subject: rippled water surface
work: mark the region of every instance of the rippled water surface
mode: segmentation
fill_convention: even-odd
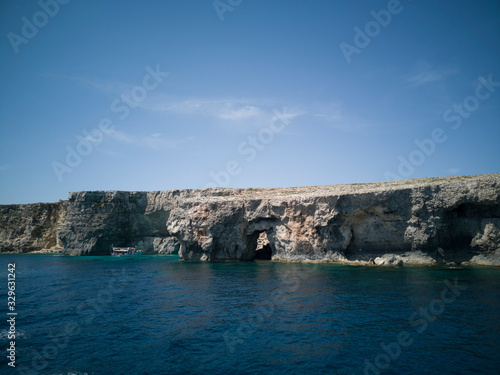
[[[3,317],[0,324],[2,347],[7,349],[7,263],[16,263],[16,369],[9,367],[5,349],[0,359],[0,374],[47,374],[276,374],[281,373],[316,374],[500,374],[500,269],[486,268],[459,269],[418,267],[386,268],[259,262],[236,262],[218,263],[184,262],[175,256],[143,256],[135,258],[91,257],[66,257],[42,255],[1,255],[2,273],[0,311]]]

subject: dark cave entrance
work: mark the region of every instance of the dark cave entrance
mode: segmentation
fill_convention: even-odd
[[[271,246],[266,231],[261,231],[263,232],[257,233],[254,235],[258,238],[256,238],[255,251],[255,260],[271,260],[273,254]]]

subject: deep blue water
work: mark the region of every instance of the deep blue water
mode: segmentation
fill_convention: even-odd
[[[220,263],[184,262],[175,256],[144,256],[137,258],[88,257],[67,257],[43,255],[1,255],[0,260],[2,282],[0,302],[2,355],[0,361],[0,374],[279,374],[500,374],[500,269],[486,268],[455,269],[420,267],[384,268],[262,262],[234,262]],[[7,356],[7,269],[7,263],[16,263],[16,369],[9,367]]]

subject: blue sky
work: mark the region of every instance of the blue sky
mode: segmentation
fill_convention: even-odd
[[[390,179],[492,173],[500,173],[500,63],[500,1],[412,1],[180,0],[158,1],[102,1],[63,0],[19,1],[8,0],[0,2],[0,136],[0,204],[66,200],[68,192],[86,190],[163,190],[217,186],[240,187],[276,187],[382,181]]]

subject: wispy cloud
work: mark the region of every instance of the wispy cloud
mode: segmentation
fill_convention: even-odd
[[[244,106],[242,107],[236,108],[228,110],[229,111],[219,113],[219,117],[224,119],[231,120],[241,120],[250,118],[258,116],[262,114],[262,110],[260,108],[253,106]]]
[[[413,73],[409,75],[406,79],[410,86],[416,87],[424,85],[441,81],[448,77],[458,73],[460,69],[453,67],[435,67],[431,66],[428,62],[423,61],[418,63]]]
[[[368,129],[372,127],[372,124],[352,114],[344,108],[344,104],[341,102],[331,103],[321,108],[314,108],[314,119],[325,123],[329,127],[344,132],[360,134],[365,134]]]
[[[159,150],[160,149],[176,149],[182,144],[186,142],[186,140],[171,139],[164,137],[159,133],[154,133],[150,135],[144,136],[138,136],[126,133],[122,131],[116,129],[109,133],[109,136],[116,141],[124,143],[131,144],[142,147]]]
[[[177,114],[182,114],[204,116],[212,117],[224,120],[234,121],[245,120],[258,117],[264,115],[267,110],[253,100],[233,99],[193,99],[177,100],[160,96],[154,100],[154,103],[146,103],[144,107],[145,108],[155,111],[169,112]]]
[[[47,78],[65,80],[73,82],[81,86],[94,89],[104,94],[112,96],[118,96],[131,90],[135,85],[118,81],[104,80],[96,78],[91,78],[78,76],[74,76],[58,74],[43,74],[42,76]]]
[[[342,120],[343,116],[343,102],[336,102],[334,103],[330,103],[326,105],[319,106],[313,110],[314,116],[318,119],[330,122],[337,122]]]
[[[194,140],[193,136],[185,139],[173,139],[165,137],[160,133],[153,133],[149,135],[134,135],[120,130],[115,129],[106,134],[112,140],[117,142],[156,150],[167,149],[177,149],[183,145]],[[91,141],[93,141],[87,137],[77,137],[81,140],[85,139]]]
[[[7,170],[9,167],[9,165],[0,165],[0,171]]]
[[[456,175],[460,173],[461,171],[461,169],[457,168],[450,168],[449,170],[448,168],[448,173],[454,175]]]
[[[230,131],[234,131],[243,133],[254,132],[256,128],[267,126],[273,117],[275,116],[274,111],[289,106],[279,101],[266,99],[240,98],[175,98],[156,91],[148,100],[140,104],[141,108],[154,112],[161,113],[168,115],[175,115],[187,117],[200,117],[205,121],[213,126],[222,128]],[[304,110],[295,109],[294,112],[302,115]],[[194,124],[198,120],[193,120]]]
[[[133,143],[137,144],[140,143],[138,137],[133,135],[127,134],[125,132],[118,130],[115,129],[107,133],[108,136],[114,140],[117,141],[125,143]]]
[[[113,81],[93,80],[81,77],[75,77],[74,80],[79,82],[85,85],[93,88],[107,95],[114,96],[118,96],[131,90],[134,86],[134,85],[121,82],[117,81]]]

